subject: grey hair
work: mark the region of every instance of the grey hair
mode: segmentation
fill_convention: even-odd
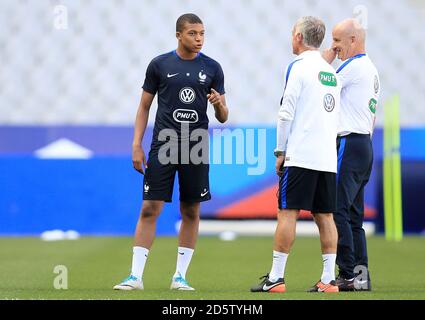
[[[317,49],[321,46],[325,36],[326,30],[325,25],[323,21],[315,17],[311,16],[307,16],[299,19],[295,26],[295,31],[300,33],[303,35],[303,39],[304,45],[308,47],[312,47]]]

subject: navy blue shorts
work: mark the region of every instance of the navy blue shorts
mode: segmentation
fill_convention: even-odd
[[[296,167],[284,167],[283,174],[279,181],[278,204],[280,210],[284,209],[305,210],[310,211],[314,214],[321,213],[333,213],[336,209],[336,173],[318,171]]]
[[[190,203],[195,203],[207,201],[211,199],[209,183],[209,164],[163,164],[159,161],[158,152],[153,152],[149,153],[148,166],[145,173],[143,187],[143,200],[153,200],[171,202],[173,193],[174,182],[176,173],[178,173],[179,188],[180,194],[180,201]]]

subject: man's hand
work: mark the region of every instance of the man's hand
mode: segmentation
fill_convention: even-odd
[[[220,106],[222,102],[220,97],[222,96],[217,92],[217,91],[212,88],[211,89],[211,93],[207,95],[207,97],[210,103],[215,107],[220,107]]]
[[[143,166],[143,164],[146,169],[148,167],[144,151],[142,147],[140,146],[133,146],[132,157],[133,166],[135,170],[144,175],[145,173]]]
[[[334,48],[328,48],[323,51],[322,54],[323,59],[325,59],[330,65],[336,58],[337,54],[337,50]]]
[[[212,88],[211,89],[211,93],[207,95],[208,101],[214,106],[216,119],[221,123],[225,123],[228,119],[228,109],[226,105],[225,96],[226,95],[220,95],[217,91]]]
[[[285,157],[286,156],[282,155],[278,157],[277,156],[276,163],[276,172],[279,177],[282,177],[283,173],[283,167],[285,159]]]

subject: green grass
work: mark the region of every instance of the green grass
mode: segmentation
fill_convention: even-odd
[[[368,243],[373,292],[364,292],[329,294],[309,294],[304,291],[320,278],[322,267],[319,240],[315,238],[298,238],[288,261],[286,273],[287,294],[254,294],[249,292],[250,286],[257,283],[259,277],[270,271],[272,251],[272,237],[239,238],[231,242],[224,242],[212,237],[204,237],[199,240],[188,274],[188,280],[197,290],[193,292],[178,292],[169,290],[170,281],[175,269],[177,250],[177,240],[173,238],[157,238],[151,251],[145,271],[144,280],[145,290],[136,292],[120,292],[111,290],[113,286],[129,274],[132,252],[132,238],[84,238],[76,241],[60,242],[44,242],[35,238],[0,238],[0,299],[150,299],[171,300],[175,299],[190,300],[196,299],[217,300],[316,299],[425,299],[425,278],[423,274],[425,267],[425,238],[417,237],[406,238],[400,243],[391,243],[380,237],[369,238]],[[56,265],[65,265],[68,269],[68,290],[57,290],[53,288],[53,281],[57,275],[52,271]]]

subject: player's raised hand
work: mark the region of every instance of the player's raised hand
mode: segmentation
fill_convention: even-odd
[[[322,57],[330,64],[334,61],[337,55],[337,50],[335,48],[331,47],[332,48],[325,49],[322,53]]]
[[[145,173],[143,166],[146,168],[148,167],[144,151],[142,147],[140,146],[136,146],[138,147],[133,147],[132,158],[133,166],[135,170],[144,175]]]
[[[210,103],[215,106],[220,103],[221,103],[221,98],[220,100],[221,95],[215,90],[212,87],[211,89],[211,93],[207,95],[207,97]]]

